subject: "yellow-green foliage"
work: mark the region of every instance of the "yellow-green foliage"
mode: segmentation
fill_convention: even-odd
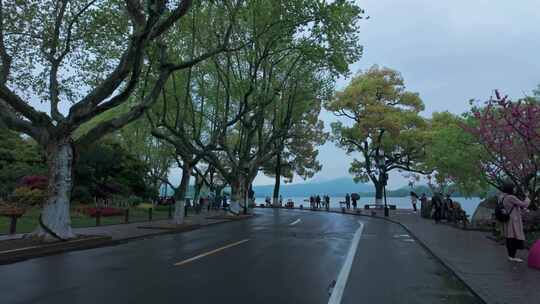
[[[14,204],[20,206],[33,206],[40,205],[44,203],[46,198],[46,194],[44,190],[36,189],[31,189],[27,187],[19,187],[14,190],[10,200]]]

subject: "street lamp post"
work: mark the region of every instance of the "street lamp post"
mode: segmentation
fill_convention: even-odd
[[[389,210],[387,202],[386,189],[386,187],[388,179],[388,175],[385,170],[385,162],[384,151],[383,151],[379,149],[378,152],[378,156],[379,178],[379,182],[382,183],[383,187],[384,209],[384,216],[387,217],[389,216]]]

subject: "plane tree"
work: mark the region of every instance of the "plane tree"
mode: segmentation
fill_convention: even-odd
[[[361,51],[356,38],[357,22],[363,12],[350,1],[340,1],[332,3],[322,3],[315,1],[303,1],[271,2],[253,1],[238,19],[243,31],[236,33],[244,41],[249,41],[243,49],[216,56],[203,66],[196,67],[205,74],[203,83],[188,85],[191,103],[199,110],[200,117],[208,122],[204,132],[193,137],[191,132],[185,132],[177,125],[162,119],[153,134],[177,146],[187,147],[194,155],[200,156],[216,169],[231,187],[233,211],[243,202],[250,185],[264,163],[274,156],[278,139],[286,137],[302,112],[302,106],[295,103],[302,89],[299,79],[305,79],[304,74],[313,75],[320,72],[325,77],[331,77],[347,71],[347,65],[358,58]]]
[[[273,203],[276,207],[279,203],[281,179],[284,178],[284,182],[288,183],[292,182],[295,176],[305,179],[312,177],[323,168],[318,159],[318,146],[324,145],[329,135],[324,131],[324,122],[319,119],[319,115],[324,101],[332,97],[333,85],[321,75],[317,75],[315,78],[309,79],[298,78],[303,93],[297,93],[294,103],[298,105],[302,104],[306,107],[300,110],[300,115],[295,118],[295,122],[291,125],[286,135],[277,139],[275,145],[275,155],[262,167],[265,175],[274,177]],[[281,109],[275,104],[274,111]],[[309,75],[313,76],[315,75],[307,73],[303,75]]]
[[[444,193],[448,193],[456,191],[464,195],[472,195],[485,192],[489,189],[489,185],[483,171],[479,165],[484,160],[487,155],[474,137],[463,129],[463,126],[473,123],[473,118],[468,115],[460,116],[447,112],[442,112],[438,113],[433,113],[432,117],[429,121],[429,131],[431,134],[431,141],[427,148],[427,157],[425,161],[425,166],[431,170],[430,180],[430,184],[437,188],[432,190]]]
[[[71,190],[73,186],[72,171],[76,151],[137,119],[155,102],[168,78],[175,71],[185,69],[227,49],[233,26],[231,21],[237,3],[232,1],[213,1],[204,5],[221,7],[224,13],[209,21],[207,29],[214,34],[214,39],[192,56],[186,56],[174,61],[168,56],[168,49],[181,44],[170,32],[184,31],[176,23],[186,16],[196,1],[188,0],[177,1],[101,0],[72,1],[34,0],[28,1],[4,0],[0,3],[0,119],[8,128],[31,136],[46,152],[49,171],[48,175],[49,181],[48,192],[34,236],[46,239],[68,239],[75,236],[71,228],[69,211]],[[132,103],[128,110],[108,120],[100,122],[82,134],[76,132],[83,125],[107,111],[126,104],[129,99]],[[129,98],[144,84],[147,93],[135,100]]]
[[[344,90],[336,92],[335,98],[326,104],[326,108],[340,118],[340,121],[332,123],[332,139],[349,154],[354,153],[359,153],[360,157],[353,160],[349,172],[354,175],[355,181],[372,182],[376,190],[376,203],[382,203],[384,185],[387,181],[388,173],[394,170],[419,173],[428,173],[423,163],[426,157],[426,148],[430,140],[430,135],[427,131],[427,121],[418,114],[424,109],[424,105],[418,93],[407,91],[404,82],[403,78],[399,72],[385,67],[374,66],[366,71],[356,75]]]

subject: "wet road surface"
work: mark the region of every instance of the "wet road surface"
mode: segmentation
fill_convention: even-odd
[[[212,303],[329,303],[330,292],[339,293],[339,303],[483,303],[475,297],[440,264],[435,260],[399,226],[381,220],[332,213],[289,210],[256,210],[259,215],[254,219],[224,224],[175,235],[165,235],[115,246],[75,252],[34,259],[14,264],[0,266],[0,304],[22,303]],[[349,254],[354,236],[362,227],[355,255]],[[339,278],[343,267],[348,264],[352,267],[344,280]],[[334,281],[341,281],[344,287],[340,292]]]

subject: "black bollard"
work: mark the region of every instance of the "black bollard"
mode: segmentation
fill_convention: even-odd
[[[9,234],[14,234],[16,233],[16,229],[17,221],[18,217],[14,215],[11,216],[11,221],[10,225]]]
[[[124,223],[127,224],[129,223],[129,209],[128,207],[125,211],[124,216]]]

